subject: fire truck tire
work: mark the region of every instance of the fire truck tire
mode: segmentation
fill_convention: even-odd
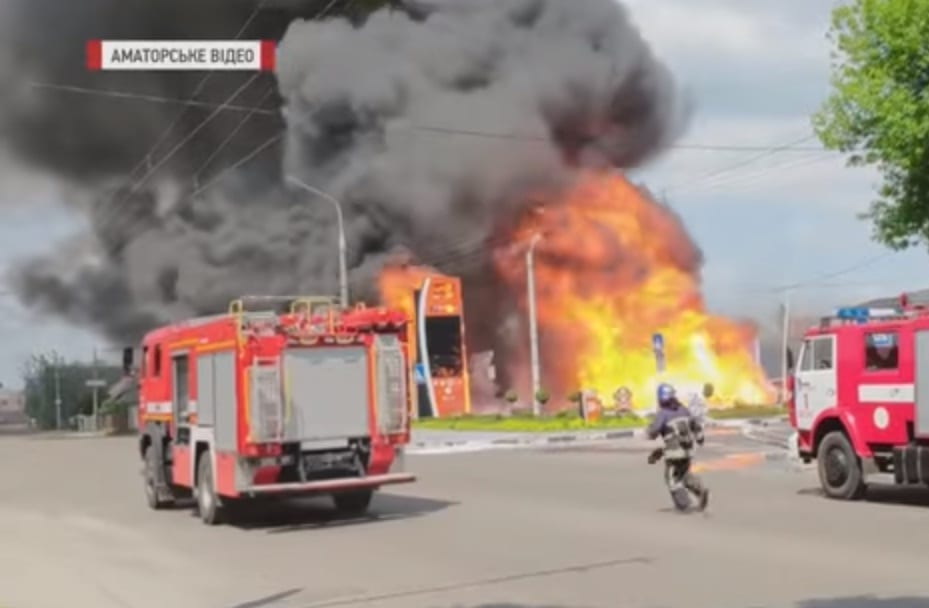
[[[198,460],[197,490],[196,494],[198,514],[203,522],[208,525],[215,525],[221,522],[222,511],[219,498],[216,492],[209,451],[204,451]]]
[[[373,495],[373,489],[348,492],[333,494],[333,500],[337,509],[341,515],[350,516],[360,516],[366,513],[370,505]]]
[[[817,456],[819,476],[822,488],[827,497],[835,499],[848,500],[856,500],[862,498],[866,489],[861,463],[850,442],[846,435],[840,431],[832,431],[825,436],[819,446]]]
[[[154,445],[149,445],[145,448],[144,467],[144,476],[146,500],[150,508],[157,510],[162,509],[170,505],[172,501],[164,498],[159,491],[156,482],[156,476],[157,467],[164,465],[159,462],[158,452]]]

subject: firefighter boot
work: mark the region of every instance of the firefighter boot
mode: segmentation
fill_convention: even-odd
[[[698,499],[698,510],[702,512],[707,508],[709,500],[709,489],[705,487],[700,479],[693,473],[688,471],[685,477],[684,483],[688,490],[692,492]]]

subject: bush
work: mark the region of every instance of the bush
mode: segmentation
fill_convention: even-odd
[[[511,389],[506,392],[504,397],[507,402],[511,404],[515,403],[518,399],[518,395],[515,390]]]
[[[578,390],[569,394],[568,398],[570,402],[578,404],[581,402],[582,396],[582,391]]]
[[[535,397],[538,403],[544,406],[550,399],[550,395],[548,391],[541,387],[536,393]]]
[[[122,400],[116,399],[118,400],[106,400],[100,407],[99,413],[102,415],[122,415],[127,413],[129,408],[129,404]]]

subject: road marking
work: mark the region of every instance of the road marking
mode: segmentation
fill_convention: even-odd
[[[737,470],[749,468],[760,464],[766,460],[765,454],[757,452],[741,453],[731,454],[722,458],[698,463],[694,465],[693,470],[698,473],[702,472],[724,470]]]

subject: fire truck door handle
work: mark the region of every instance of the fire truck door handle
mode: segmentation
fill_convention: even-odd
[[[833,396],[835,395],[835,390],[831,388],[828,388],[826,392],[828,396],[832,397]]]

